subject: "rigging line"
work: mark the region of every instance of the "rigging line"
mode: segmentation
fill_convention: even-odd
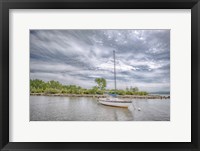
[[[115,84],[115,92],[116,90],[116,70],[115,57],[115,50],[113,50],[113,54],[114,62],[114,78],[115,82],[114,80]]]

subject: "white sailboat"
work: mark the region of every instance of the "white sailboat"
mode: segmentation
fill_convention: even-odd
[[[116,107],[125,107],[127,108],[131,103],[131,101],[123,100],[116,97],[107,97],[105,98],[100,98],[98,99],[99,103],[103,104],[104,105]],[[113,51],[114,65],[114,79],[115,91],[116,93],[116,71],[115,56],[115,51]]]

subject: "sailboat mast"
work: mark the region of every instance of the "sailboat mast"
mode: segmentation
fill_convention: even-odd
[[[113,50],[113,54],[114,62],[114,78],[115,90],[115,94],[116,92],[116,69],[115,56],[115,50]]]

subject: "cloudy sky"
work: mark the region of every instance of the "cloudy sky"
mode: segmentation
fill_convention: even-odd
[[[170,30],[30,30],[30,79],[40,79],[46,81],[55,80],[68,85],[73,84],[81,86],[81,87],[90,88],[96,85],[94,79],[98,77],[105,78],[107,82],[107,88],[114,89],[113,60],[113,49],[116,53],[117,89],[124,89],[131,86],[133,87],[137,86],[141,90],[152,92],[161,91],[170,91]]]

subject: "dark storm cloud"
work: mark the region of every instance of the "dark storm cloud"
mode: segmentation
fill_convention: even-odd
[[[113,88],[113,50],[116,51],[117,84],[118,88],[122,89],[129,86],[137,86],[141,89],[149,91],[169,91],[170,81],[170,30],[30,30],[30,73],[31,79],[41,79],[46,81],[51,80],[56,80],[66,84],[75,84],[84,87],[90,87],[95,86],[94,79],[98,77],[102,77],[106,79],[108,83],[108,88]]]

